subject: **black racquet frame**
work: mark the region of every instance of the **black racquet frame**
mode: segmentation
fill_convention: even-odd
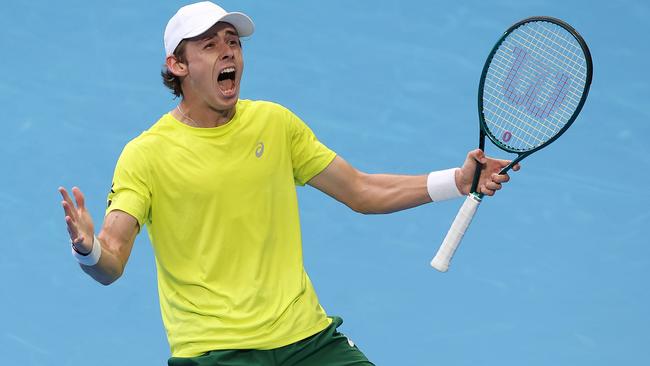
[[[480,130],[479,143],[479,149],[484,151],[486,135],[495,145],[506,152],[518,154],[518,156],[507,166],[500,171],[500,174],[505,174],[516,164],[531,154],[553,142],[567,130],[579,115],[588,95],[592,79],[593,69],[591,54],[587,45],[583,38],[575,29],[565,22],[559,19],[547,16],[534,16],[522,20],[514,24],[506,30],[499,40],[495,44],[487,58],[482,71],[480,81],[478,88],[478,109]],[[511,32],[525,24],[538,21],[543,21],[553,23],[563,28],[572,34],[575,38],[584,52],[586,64],[586,79],[583,93],[574,112],[568,121],[560,130],[557,134],[544,143],[530,150],[523,152],[515,150],[500,142],[490,131],[486,124],[483,109],[483,93],[486,76],[493,58],[499,47]],[[480,198],[484,195],[477,191],[482,166],[478,161],[471,189],[471,193],[478,193]]]

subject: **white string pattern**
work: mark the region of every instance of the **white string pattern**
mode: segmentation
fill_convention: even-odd
[[[514,151],[522,152],[531,150],[545,143],[559,133],[572,116],[578,105],[584,91],[587,75],[587,66],[584,53],[578,42],[571,33],[554,23],[543,21],[533,21],[519,27],[510,33],[499,47],[490,63],[483,86],[483,114],[489,133],[499,141]]]

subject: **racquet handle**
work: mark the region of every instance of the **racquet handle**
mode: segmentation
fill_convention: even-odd
[[[475,194],[469,194],[454,220],[443,242],[431,262],[431,266],[437,270],[443,272],[447,271],[451,260],[467,229],[481,202],[481,198]]]

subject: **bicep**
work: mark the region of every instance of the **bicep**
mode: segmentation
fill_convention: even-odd
[[[102,228],[98,236],[104,248],[113,254],[125,265],[128,259],[136,237],[140,229],[137,219],[125,212],[120,210],[113,210],[106,215]]]

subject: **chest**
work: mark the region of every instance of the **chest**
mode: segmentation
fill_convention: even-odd
[[[274,186],[293,181],[291,165],[290,148],[285,134],[268,128],[260,129],[243,129],[227,136],[211,137],[183,136],[171,141],[160,152],[163,156],[155,170],[156,184],[152,194],[174,201],[190,198],[195,201],[200,198],[225,200],[253,194],[270,189]]]

